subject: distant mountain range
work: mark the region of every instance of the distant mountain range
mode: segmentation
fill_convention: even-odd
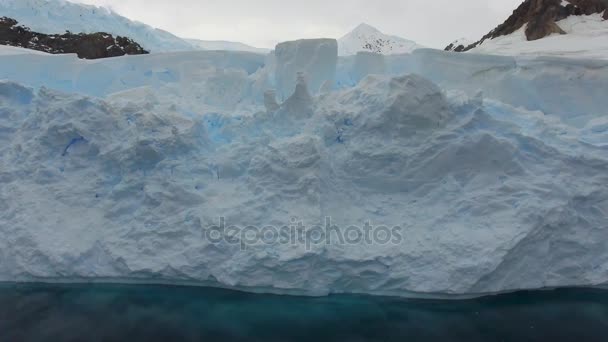
[[[65,0],[0,0],[0,15],[15,19],[21,24],[36,32],[50,34],[55,34],[67,31],[81,33],[88,33],[107,32],[114,35],[128,37],[152,53],[194,50],[230,50],[245,51],[257,53],[269,53],[270,49],[254,47],[240,42],[222,41],[215,41],[181,38],[170,33],[124,17],[106,8],[70,2]],[[391,54],[408,53],[421,46],[414,42],[397,36],[388,35],[367,24],[362,24],[338,40],[340,55],[353,55],[360,51],[365,51],[383,54]]]
[[[608,0],[525,0],[505,22],[501,24],[477,41],[464,38],[454,41],[444,49],[448,51],[511,55],[550,55],[597,58],[608,58]],[[170,33],[124,17],[106,8],[74,3],[64,0],[0,0],[0,15],[17,20],[20,24],[40,34],[60,34],[66,31],[87,34],[105,33],[128,38],[139,45],[145,50],[153,53],[164,52],[198,50],[233,50],[267,54],[271,49],[258,48],[240,42],[222,41],[213,41],[181,38]],[[408,53],[423,47],[415,42],[401,37],[386,34],[367,24],[361,24],[338,40],[338,51],[340,56],[354,55],[360,51],[372,52],[386,55]]]

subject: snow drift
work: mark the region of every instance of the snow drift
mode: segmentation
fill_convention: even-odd
[[[320,295],[330,293],[472,295],[528,288],[601,285],[608,282],[608,129],[605,95],[608,65],[602,61],[494,57],[421,50],[415,54],[389,57],[369,55],[335,59],[335,42],[321,43],[332,51],[314,63],[281,69],[282,62],[254,54],[227,52],[204,52],[125,57],[101,61],[82,61],[70,56],[0,54],[0,104],[0,281],[63,281],[86,280],[214,285],[256,291]],[[205,238],[221,216],[231,225],[260,227],[302,221],[308,227],[323,224],[328,216],[340,231],[369,221],[376,225],[400,226],[403,238],[397,243],[343,243],[303,245],[276,242],[242,245]],[[334,85],[316,95],[320,79],[311,87],[310,76],[335,67]],[[310,49],[286,45],[288,66],[319,49],[318,40]],[[278,88],[277,79],[289,80],[292,90],[283,102],[269,88]]]

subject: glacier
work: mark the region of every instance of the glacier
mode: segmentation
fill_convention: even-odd
[[[193,44],[166,31],[152,27],[143,23],[131,20],[118,14],[107,8],[73,2],[66,0],[0,0],[0,11],[2,15],[15,19],[21,24],[37,32],[51,34],[62,33],[67,30],[77,33],[85,33],[106,32],[116,35],[129,37],[141,45],[147,50],[153,52],[186,51],[198,49]]]
[[[285,42],[282,57],[255,53],[204,51],[131,56],[85,62],[70,55],[54,56],[15,50],[0,56],[0,282],[29,281],[56,282],[91,281],[187,284],[224,287],[249,291],[305,295],[344,293],[408,296],[471,296],[524,289],[570,286],[602,286],[608,283],[608,74],[608,61],[543,57],[499,57],[421,49],[409,54],[385,56],[366,53],[337,58],[336,41]],[[301,220],[309,227],[323,224],[328,216],[340,230],[366,222],[403,228],[400,243],[316,244],[254,243],[243,247],[230,241],[210,242],[205,233],[221,218],[236,226],[275,226]]]
[[[276,88],[279,96],[283,99],[287,98],[294,90],[297,80],[298,71],[306,74],[310,86],[315,93],[325,87],[333,88],[334,76],[336,72],[338,57],[338,45],[336,40],[332,39],[305,39],[301,40],[284,42],[277,45],[274,53],[276,62],[275,71]]]

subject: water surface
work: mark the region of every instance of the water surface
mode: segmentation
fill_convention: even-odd
[[[0,284],[0,341],[249,341],[522,341],[608,341],[608,291],[589,289],[567,289],[548,291],[525,292],[468,300],[412,300],[396,298],[343,295],[318,298],[250,294],[228,290],[190,287],[123,285],[80,285]]]

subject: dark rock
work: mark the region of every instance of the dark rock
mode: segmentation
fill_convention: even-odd
[[[457,46],[453,43],[449,45],[445,48],[445,52],[446,51],[463,52],[464,51],[466,47],[465,46],[461,44]]]
[[[573,5],[570,7],[577,7],[573,10],[577,13],[573,13],[571,9],[571,14],[580,15],[591,15],[596,13],[600,13],[608,8],[608,0],[567,0]]]
[[[561,14],[560,12],[561,8],[554,6],[549,6],[545,8],[541,7],[536,9],[528,20],[525,32],[527,40],[531,41],[541,39],[555,33],[562,34],[566,34],[556,23]]]
[[[28,28],[23,26],[19,26],[16,20],[4,17],[0,19],[0,45],[8,45],[36,50],[54,54],[69,53],[73,53],[77,54],[79,58],[88,59],[94,59],[130,55],[146,54],[150,52],[143,49],[139,44],[128,38],[119,36],[115,37],[109,33],[100,32],[89,34],[80,33],[76,34],[67,31],[63,34],[46,34],[33,32]]]
[[[459,51],[455,49],[452,51],[462,52],[475,48],[486,40],[512,34],[527,24],[525,33],[528,41],[541,39],[555,33],[562,34],[566,33],[555,23],[572,15],[588,15],[604,12],[604,18],[608,19],[608,0],[568,0],[569,4],[562,6],[562,0],[525,0],[504,23],[500,25],[486,35],[480,40],[464,48]],[[452,44],[445,49],[452,47]]]

